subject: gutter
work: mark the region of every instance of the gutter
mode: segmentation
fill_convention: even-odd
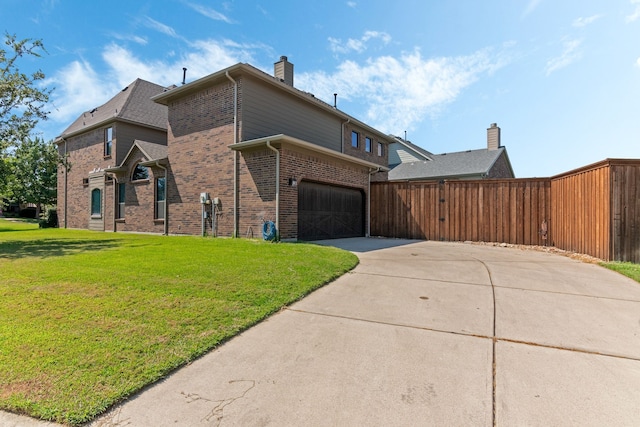
[[[67,229],[67,216],[68,196],[67,198],[68,192],[68,175],[69,169],[67,165],[68,160],[67,155],[67,140],[64,138],[61,139],[64,141],[64,164],[63,162],[64,170],[64,228]]]
[[[276,175],[275,190],[276,216],[275,220],[276,230],[276,237],[277,239],[280,233],[279,220],[280,200],[279,202],[280,190],[280,151],[271,145],[270,141],[266,141],[266,146],[268,148],[276,153]]]
[[[238,152],[234,149],[233,170],[233,237],[238,238]],[[234,126],[233,133],[233,144],[238,143],[237,128],[237,114],[238,86],[237,81],[232,78],[227,70],[225,73],[226,77],[234,84],[234,114],[233,122]]]

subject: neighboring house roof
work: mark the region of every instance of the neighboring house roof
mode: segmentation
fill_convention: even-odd
[[[380,140],[391,143],[394,142],[394,137],[386,134],[370,126],[347,114],[327,103],[317,98],[312,94],[298,89],[285,83],[279,79],[246,63],[239,63],[201,78],[184,85],[173,88],[157,95],[151,99],[156,102],[167,106],[170,101],[181,98],[193,92],[209,87],[214,84],[225,81],[229,82],[231,78],[246,74],[259,79],[264,82],[271,84],[286,92],[318,107],[344,120],[353,123],[377,136]]]
[[[438,155],[432,155],[432,160],[427,160],[415,161],[398,164],[392,168],[389,174],[389,180],[435,179],[456,178],[481,178],[487,175],[501,155],[506,152],[505,147],[501,147],[495,150],[480,149],[461,152],[447,153]]]
[[[104,104],[82,114],[66,129],[62,133],[57,139],[66,138],[104,125],[115,120],[119,120],[142,125],[163,130],[167,130],[167,107],[150,100],[153,96],[163,92],[167,88],[141,79],[137,79],[119,92],[119,93]]]
[[[395,140],[389,147],[389,165],[395,165],[401,163],[414,161],[427,160],[432,160],[434,155],[430,152],[414,144],[394,135]]]

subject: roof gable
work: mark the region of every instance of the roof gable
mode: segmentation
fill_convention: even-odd
[[[83,132],[116,120],[122,120],[150,127],[167,130],[167,107],[153,102],[150,98],[164,91],[164,87],[141,79],[137,79],[104,104],[83,113],[62,133],[60,137],[66,137]]]

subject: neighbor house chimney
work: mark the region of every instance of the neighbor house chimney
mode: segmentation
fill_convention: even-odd
[[[279,61],[274,64],[274,76],[282,81],[288,85],[293,86],[293,73],[294,65],[288,61],[286,56],[281,56]]]
[[[501,147],[500,134],[500,129],[496,123],[492,123],[487,130],[487,150],[496,150]]]

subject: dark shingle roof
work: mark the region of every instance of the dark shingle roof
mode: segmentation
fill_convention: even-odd
[[[149,161],[156,160],[166,159],[168,151],[167,146],[155,143],[144,141],[139,140],[135,140],[134,145],[135,147],[137,144],[138,147],[147,158]]]
[[[117,119],[166,130],[167,126],[167,107],[151,101],[151,97],[165,91],[164,87],[141,79],[137,79],[104,104],[82,114],[62,133],[60,137],[65,137],[85,131]]]
[[[432,161],[418,161],[398,164],[389,171],[389,180],[433,179],[439,179],[463,177],[477,177],[479,178],[488,173],[505,149],[503,146],[495,150],[482,149],[436,155],[432,155]]]

